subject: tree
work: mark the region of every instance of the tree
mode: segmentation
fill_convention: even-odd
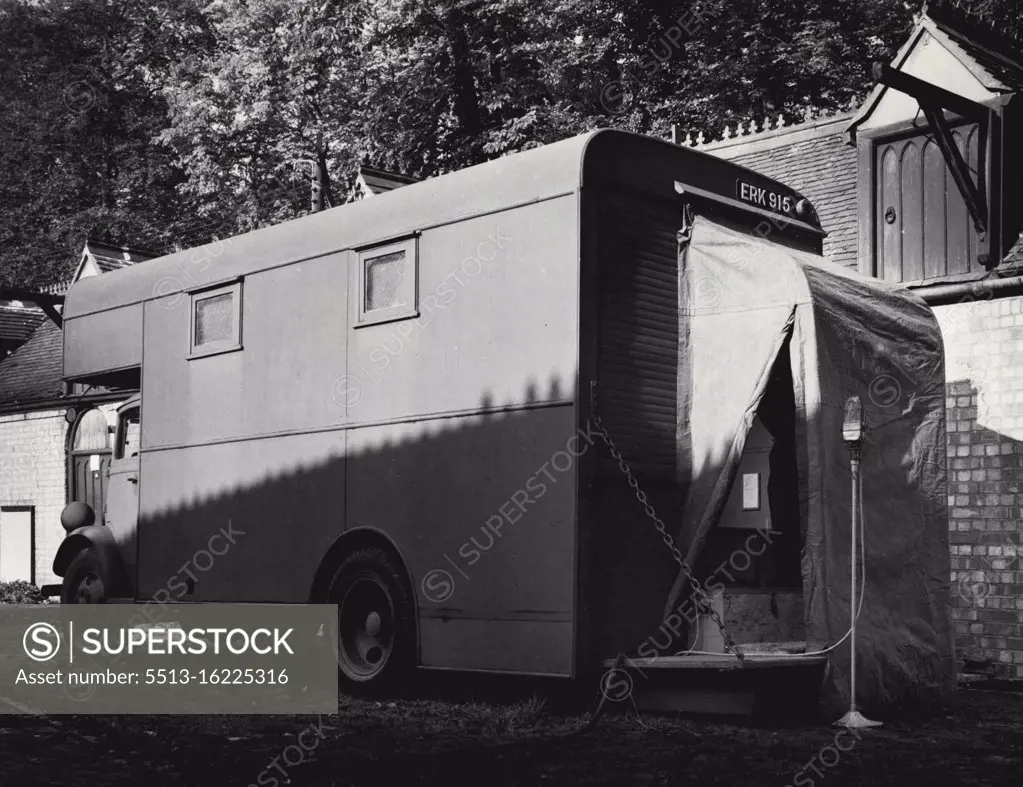
[[[690,5],[671,0],[148,0],[0,0],[0,158],[10,176],[0,184],[0,275],[27,283],[57,278],[89,232],[101,232],[133,245],[186,246],[303,214],[310,209],[309,177],[318,172],[327,205],[353,198],[356,167],[362,161],[411,175],[431,176],[608,125],[666,137],[672,124],[712,135],[724,125],[784,115],[788,121],[847,108],[872,87],[872,62],[890,59],[909,32],[917,5],[897,0],[702,0]],[[937,0],[981,24],[997,24],[1014,36],[1023,28],[1018,0]]]
[[[974,26],[989,33],[995,32],[998,37],[1014,40],[1018,51],[1023,40],[1023,7],[1018,0],[938,0],[930,5],[955,14],[961,22]]]
[[[209,16],[218,44],[204,56],[180,63],[163,94],[169,105],[170,123],[159,139],[176,150],[189,179],[183,188],[201,203],[202,213],[213,215],[228,213],[238,216],[236,230],[277,222],[308,210],[310,172],[319,171],[328,203],[337,203],[351,185],[354,159],[349,142],[358,104],[360,5],[336,0],[316,4],[277,0],[223,0],[210,8]]]
[[[0,7],[0,157],[6,176],[0,184],[4,218],[0,228],[0,278],[28,285],[65,279],[87,235],[99,233],[115,241],[139,244],[141,237],[158,244],[168,242],[188,211],[176,191],[185,178],[171,151],[153,142],[166,120],[166,108],[158,92],[169,62],[203,44],[202,19],[191,4],[160,0],[143,6],[95,0],[72,2],[3,0]]]

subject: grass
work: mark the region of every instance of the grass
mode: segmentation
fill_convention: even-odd
[[[473,702],[463,706],[455,718],[461,722],[458,727],[463,733],[470,734],[489,740],[496,741],[512,739],[519,735],[535,732],[540,726],[544,716],[546,701],[534,695],[530,699],[507,706],[496,706],[481,702]]]
[[[1003,787],[1017,782],[1023,763],[1023,695],[965,690],[946,709],[890,716],[883,727],[854,740],[847,734],[836,749],[836,730],[826,723],[782,728],[755,727],[693,719],[608,713],[594,731],[582,734],[589,713],[558,711],[539,693],[499,703],[471,696],[462,701],[425,697],[413,699],[342,698],[338,714],[320,718],[304,716],[149,716],[5,717],[0,725],[0,785],[190,785],[273,784],[341,786],[423,784],[463,785],[616,784],[667,785],[793,785],[808,786],[913,784]],[[322,739],[304,732],[322,725]],[[313,741],[308,752],[297,747],[300,740]]]

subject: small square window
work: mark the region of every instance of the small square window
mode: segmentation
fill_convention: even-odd
[[[233,335],[233,293],[228,293],[196,300],[195,321],[195,343],[196,347],[219,341],[229,341]]]
[[[232,285],[211,290],[193,292],[191,296],[191,334],[190,357],[198,357],[233,350],[240,349],[241,282]]]
[[[406,305],[401,302],[402,282],[406,271],[405,249],[366,259],[366,299],[365,308],[366,312],[376,311]]]
[[[359,324],[369,324],[417,316],[417,245],[415,237],[405,241],[359,251]]]

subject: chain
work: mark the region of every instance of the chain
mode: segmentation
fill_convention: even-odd
[[[726,651],[731,652],[741,661],[744,656],[727,630],[723,620],[714,607],[708,596],[694,576],[694,572],[684,558],[662,520],[660,519],[625,459],[615,445],[597,412],[596,399],[596,381],[591,381],[590,390],[591,421],[596,431],[606,445],[647,516],[652,522],[686,576],[692,591],[697,607],[707,612],[722,633]]]

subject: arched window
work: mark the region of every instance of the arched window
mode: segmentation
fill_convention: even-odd
[[[78,419],[72,443],[72,452],[95,453],[103,453],[111,450],[111,441],[112,431],[103,412],[95,408],[87,411]]]

